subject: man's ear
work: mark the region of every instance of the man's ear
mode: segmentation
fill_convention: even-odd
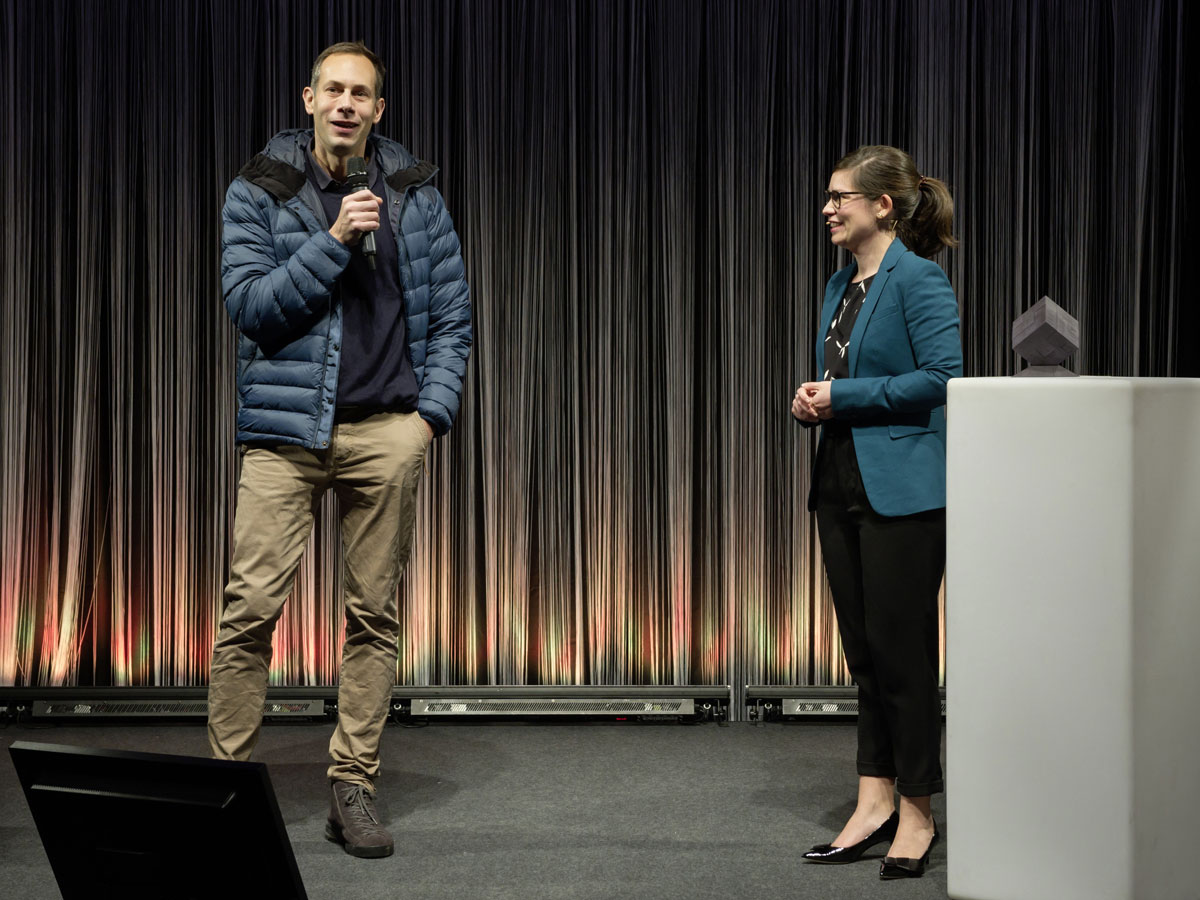
[[[314,111],[314,105],[315,95],[310,85],[307,85],[303,88],[302,95],[306,111],[310,115],[312,115]]]

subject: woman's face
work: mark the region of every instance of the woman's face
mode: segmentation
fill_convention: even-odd
[[[840,207],[836,208],[832,199],[828,199],[822,211],[827,223],[832,243],[853,253],[866,241],[878,234],[884,221],[880,215],[881,202],[872,200],[859,192],[849,170],[837,170],[831,175],[828,185],[828,192],[842,194]]]

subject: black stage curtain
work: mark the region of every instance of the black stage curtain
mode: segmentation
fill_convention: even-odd
[[[203,684],[225,574],[237,468],[233,331],[219,298],[219,216],[226,184],[277,129],[306,124],[300,97],[314,55],[332,41],[363,38],[389,67],[382,131],[442,168],[438,180],[461,233],[475,305],[476,343],[458,427],[431,454],[413,560],[400,592],[406,631],[397,674],[403,683],[846,683],[806,496],[813,435],[796,427],[787,410],[795,387],[818,372],[811,349],[822,286],[839,265],[818,215],[832,162],[861,143],[895,143],[954,190],[961,247],[941,258],[961,301],[967,375],[1011,375],[1010,322],[1044,294],[1080,319],[1083,347],[1068,364],[1083,374],[1188,375],[1197,315],[1179,295],[1183,244],[1183,0],[912,0],[621,2],[450,0],[443,2],[5,0],[0,8],[4,79],[12,102],[3,123],[3,322],[0,328],[0,684]],[[277,637],[274,682],[317,685],[335,680],[342,628],[336,509],[327,503]]]

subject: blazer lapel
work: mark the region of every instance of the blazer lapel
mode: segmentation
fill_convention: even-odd
[[[907,249],[900,239],[896,238],[889,247],[872,282],[871,286],[856,319],[850,340],[848,366],[850,377],[855,377],[856,373],[858,352],[866,326],[875,309],[893,270]]]

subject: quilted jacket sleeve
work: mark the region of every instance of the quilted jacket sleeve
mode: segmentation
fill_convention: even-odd
[[[419,401],[419,412],[439,436],[449,431],[457,414],[467,362],[472,344],[471,306],[459,241],[450,216],[439,193],[433,187],[424,187],[418,193],[426,220],[431,252],[431,289],[429,330],[424,373]]]
[[[256,343],[267,346],[280,345],[305,332],[312,322],[327,310],[334,283],[350,260],[350,250],[324,230],[309,236],[290,211],[281,211],[272,195],[238,177],[229,187],[222,216],[222,287],[226,307],[236,327]],[[274,219],[292,218],[296,231],[281,235],[274,234]],[[292,252],[279,252],[279,242],[293,241],[298,245]]]

